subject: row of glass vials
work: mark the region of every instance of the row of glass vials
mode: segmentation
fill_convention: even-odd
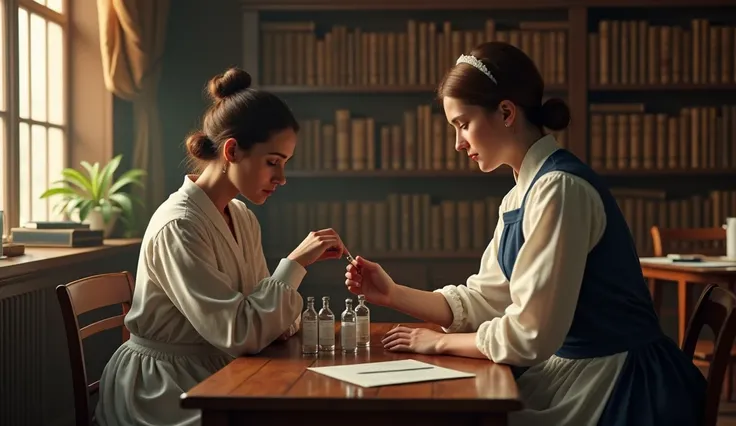
[[[329,296],[322,297],[322,308],[317,312],[314,305],[314,297],[310,296],[307,299],[307,308],[302,314],[301,322],[302,332],[302,352],[306,354],[314,354],[322,351],[331,352],[336,350],[335,315],[331,309]],[[353,309],[353,300],[349,298],[345,300],[345,308],[340,317],[341,324],[340,331],[340,344],[342,352],[356,352],[358,347],[368,347],[370,343],[370,310],[365,304],[365,299],[364,295],[358,295],[358,306]]]

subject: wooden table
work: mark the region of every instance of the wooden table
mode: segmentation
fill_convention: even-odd
[[[455,357],[392,353],[383,350],[379,341],[392,324],[372,324],[371,348],[359,349],[358,354],[343,354],[338,347],[335,352],[309,356],[301,354],[301,338],[299,334],[284,342],[276,342],[256,356],[238,358],[182,396],[181,406],[185,408],[202,410],[202,426],[242,425],[247,424],[262,426],[271,425],[386,425],[415,423],[422,425],[507,425],[507,413],[523,408],[516,383],[508,367],[486,360]],[[381,387],[364,388],[309,371],[308,367],[394,360],[412,358],[444,367],[475,373],[477,377]]]
[[[678,303],[678,341],[682,345],[689,316],[687,301],[687,284],[716,284],[731,289],[736,282],[736,266],[712,267],[701,267],[681,264],[676,262],[670,263],[662,263],[648,262],[642,259],[641,265],[644,278],[658,280],[673,281],[677,283]],[[705,257],[705,260],[711,260],[718,261],[723,259],[716,257]]]

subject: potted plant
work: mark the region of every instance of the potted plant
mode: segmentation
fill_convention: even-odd
[[[127,185],[136,185],[143,186],[142,179],[146,172],[140,169],[132,169],[124,173],[116,180],[114,176],[123,155],[118,155],[100,170],[100,164],[96,162],[91,165],[84,160],[80,163],[85,170],[85,174],[73,168],[67,168],[62,171],[62,179],[54,182],[55,186],[42,193],[41,198],[58,197],[59,201],[55,206],[56,211],[73,217],[76,212],[79,222],[88,223],[93,230],[102,230],[105,238],[109,237],[113,230],[118,219],[130,224],[134,218],[134,204],[142,205],[140,199],[131,193],[122,191]]]

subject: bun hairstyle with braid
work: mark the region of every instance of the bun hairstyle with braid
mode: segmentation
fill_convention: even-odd
[[[521,50],[507,43],[501,42],[487,42],[478,46],[468,55],[461,56],[455,66],[447,72],[439,85],[437,95],[440,100],[446,97],[455,98],[469,105],[481,106],[490,111],[495,110],[502,101],[507,100],[512,102],[523,111],[526,120],[541,130],[545,127],[554,131],[566,129],[570,121],[570,109],[561,98],[551,98],[542,103],[544,92],[544,82],[534,62]]]
[[[254,144],[266,142],[275,133],[290,128],[298,132],[299,126],[293,114],[285,102],[272,93],[251,87],[251,76],[244,70],[237,68],[230,68],[225,72],[212,78],[207,85],[207,90],[211,103],[204,116],[202,129],[195,131],[188,136],[186,143],[189,160],[200,169],[209,162],[217,159],[226,140],[234,137],[239,148],[247,152]]]

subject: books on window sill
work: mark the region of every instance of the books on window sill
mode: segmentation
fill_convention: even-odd
[[[77,222],[68,222],[40,221],[27,223],[21,227],[11,229],[11,239],[13,243],[23,244],[30,247],[86,247],[103,245],[103,230],[89,230],[89,225]]]

